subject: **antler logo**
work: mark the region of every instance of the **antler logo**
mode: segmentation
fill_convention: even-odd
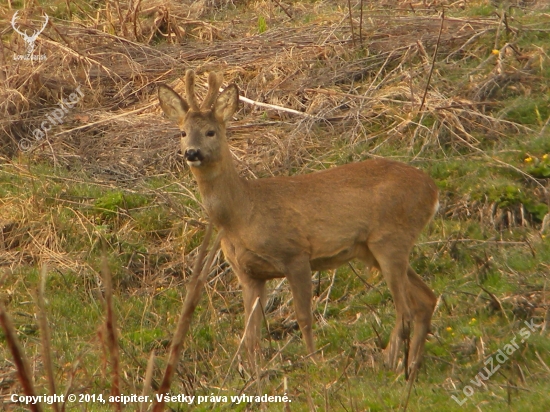
[[[17,56],[21,60],[43,60],[47,57],[45,55],[35,56],[33,54],[35,46],[35,42],[40,33],[44,30],[49,20],[48,14],[44,13],[44,22],[41,28],[34,31],[32,35],[29,36],[26,32],[21,30],[17,28],[18,11],[16,11],[12,18],[11,23],[13,28],[18,34],[22,36],[24,40],[27,45],[26,49],[26,53],[23,57],[22,55]]]

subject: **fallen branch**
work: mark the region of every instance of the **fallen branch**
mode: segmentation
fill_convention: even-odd
[[[270,104],[260,102],[252,100],[243,96],[239,95],[239,100],[250,105],[259,107],[263,107],[276,110],[294,114],[309,118],[315,119],[319,119],[318,117],[302,112],[292,109]],[[223,88],[220,88],[220,92],[223,91]]]
[[[310,114],[302,112],[292,109],[270,104],[259,102],[249,99],[243,96],[239,96],[239,100],[243,102],[254,106],[263,107],[294,114],[309,118],[315,119],[319,119],[318,117],[310,115]]]

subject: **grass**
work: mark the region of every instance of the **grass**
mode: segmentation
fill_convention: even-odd
[[[348,2],[298,1],[288,8],[291,18],[274,2],[234,2],[197,10],[169,1],[169,10],[154,4],[122,23],[113,8],[76,1],[49,1],[42,4],[63,38],[48,27],[51,42],[38,42],[51,63],[35,67],[8,60],[3,94],[0,147],[0,300],[11,317],[31,368],[37,394],[49,392],[40,341],[37,298],[41,267],[48,267],[44,293],[58,393],[109,395],[112,389],[111,358],[105,330],[105,287],[100,263],[104,252],[112,275],[123,394],[142,393],[150,352],[156,353],[151,385],[158,389],[194,262],[207,223],[195,184],[177,156],[177,139],[156,108],[155,82],[163,81],[180,88],[181,61],[198,70],[222,69],[251,98],[304,111],[325,119],[314,123],[271,110],[243,107],[229,133],[240,172],[250,178],[309,172],[376,156],[406,161],[430,173],[440,189],[441,211],[421,235],[410,262],[440,298],[427,344],[426,360],[407,404],[410,411],[528,411],[549,410],[550,344],[548,337],[550,252],[549,205],[550,135],[548,101],[550,39],[545,25],[550,11],[544,4],[507,10],[507,27],[494,12],[503,13],[486,0],[446,8],[449,27],[444,32],[431,83],[426,84],[440,22],[437,9],[392,9],[383,2],[365,5],[363,45],[351,46]],[[315,335],[323,359],[315,364],[307,359],[293,313],[287,282],[270,281],[270,301],[263,341],[262,379],[257,383],[243,364],[239,343],[244,326],[240,289],[228,265],[218,256],[197,309],[170,392],[198,397],[191,407],[170,401],[172,410],[262,410],[255,402],[231,406],[231,395],[289,395],[291,410],[399,411],[407,387],[402,373],[384,369],[380,349],[386,345],[395,317],[392,298],[379,272],[368,272],[358,263],[314,276]],[[18,151],[16,142],[28,135],[66,92],[55,89],[55,84],[73,85],[72,72],[86,91],[84,101],[53,131],[49,141],[28,152]],[[26,410],[25,406],[10,402],[11,394],[22,393],[4,332],[0,336],[0,399],[5,410]],[[477,385],[476,377],[514,338],[518,345],[496,373]],[[108,403],[67,403],[67,410],[109,411]],[[24,46],[17,35],[6,32],[1,39],[8,55]],[[98,53],[80,41],[85,35],[95,39]],[[102,32],[130,40],[119,49],[113,37],[104,38]],[[530,320],[547,326],[522,334]],[[356,38],[359,20],[359,6],[352,4]],[[96,34],[77,32],[77,19]],[[287,411],[283,403],[270,403],[267,410]],[[14,11],[0,5],[0,15],[9,20]],[[424,112],[417,113],[424,90],[428,91]],[[80,61],[60,45],[81,52]],[[127,12],[127,2],[112,4]]]

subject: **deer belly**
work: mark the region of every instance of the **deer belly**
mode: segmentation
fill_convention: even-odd
[[[332,255],[326,256],[322,256],[316,257],[310,260],[310,265],[312,270],[324,270],[333,269],[338,267],[346,263],[357,256],[354,247],[341,250],[337,253]]]
[[[250,250],[246,250],[237,257],[237,264],[242,271],[251,278],[258,279],[271,279],[284,277],[285,273],[284,264],[276,259],[266,255],[259,254]]]

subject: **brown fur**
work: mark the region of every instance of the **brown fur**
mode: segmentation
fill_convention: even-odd
[[[187,133],[182,139],[182,151],[199,150],[204,158],[199,162],[189,162],[198,184],[206,210],[215,225],[224,230],[222,249],[242,285],[246,318],[250,320],[246,336],[246,345],[252,359],[259,346],[261,310],[252,311],[256,299],[265,304],[265,282],[269,279],[286,277],[291,288],[297,319],[309,353],[314,352],[311,305],[312,293],[311,271],[335,268],[355,258],[380,269],[389,286],[396,306],[397,320],[386,351],[387,361],[390,366],[396,367],[401,341],[409,336],[411,323],[415,327],[409,354],[409,364],[416,371],[420,363],[436,300],[435,295],[409,265],[409,255],[418,236],[437,210],[438,200],[437,189],[432,179],[423,172],[406,164],[382,159],[354,163],[311,174],[251,180],[240,178],[234,166],[226,136],[226,124],[238,107],[238,89],[232,84],[218,96],[212,90],[218,83],[215,76],[210,76],[211,89],[208,96],[214,106],[196,110],[195,96],[187,96],[193,103],[188,104],[171,89],[164,85],[159,86],[159,99],[164,112]],[[188,83],[187,93],[192,93],[193,72],[186,75]]]

